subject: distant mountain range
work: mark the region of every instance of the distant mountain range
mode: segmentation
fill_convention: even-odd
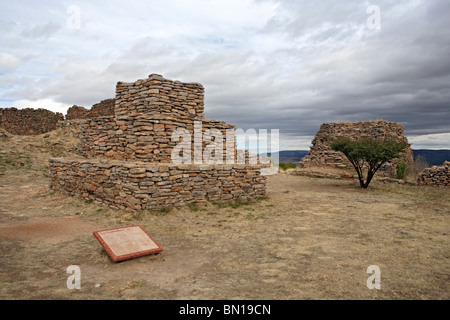
[[[302,158],[308,154],[308,150],[288,150],[284,151],[280,151],[279,154],[279,162],[282,163],[289,164],[287,163],[292,163],[297,165],[298,163],[301,159]]]
[[[429,165],[442,165],[444,161],[450,161],[450,150],[426,150],[428,149],[414,150],[413,148],[413,154],[415,159],[419,156],[421,156],[425,158]]]
[[[413,150],[413,155],[415,159],[419,156],[423,157],[427,161],[430,166],[435,165],[441,165],[445,161],[450,161],[450,150],[435,150],[422,149],[418,150]],[[308,150],[287,150],[279,152],[279,163],[292,163],[297,165],[302,158],[308,154]]]

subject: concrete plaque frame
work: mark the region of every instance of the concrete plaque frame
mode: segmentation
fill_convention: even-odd
[[[108,229],[93,232],[94,237],[96,238],[111,258],[113,262],[121,261],[161,252],[163,249],[140,225],[134,225],[136,226],[131,226]]]

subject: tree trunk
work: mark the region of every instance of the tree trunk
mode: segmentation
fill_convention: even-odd
[[[368,188],[367,187],[366,183],[365,183],[363,178],[361,177],[359,177],[360,187],[364,189]]]

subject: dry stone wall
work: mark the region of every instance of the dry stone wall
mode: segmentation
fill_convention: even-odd
[[[64,121],[64,117],[62,113],[57,113],[44,109],[36,109],[28,108],[24,109],[10,108],[2,108],[0,111],[0,127],[4,128],[8,132],[15,135],[39,135],[56,129],[60,121]]]
[[[172,152],[174,148],[181,141],[172,139],[172,134],[179,129],[186,130],[190,137],[191,156],[194,157],[195,139],[196,133],[200,132],[204,136],[210,134],[211,139],[203,139],[201,149],[203,154],[208,144],[213,149],[210,142],[214,140],[213,134],[215,129],[221,134],[224,141],[222,145],[222,161],[226,162],[227,150],[235,154],[235,137],[226,140],[227,134],[234,132],[235,126],[222,121],[204,119],[204,89],[202,85],[197,83],[185,83],[165,79],[159,75],[152,74],[146,80],[139,80],[134,83],[127,83],[119,82],[116,87],[115,116],[94,118],[80,123],[82,127],[83,155],[88,158],[102,157],[106,158],[134,160],[150,162],[172,162]]]
[[[66,115],[65,119],[69,121],[74,120],[83,119],[87,119],[91,118],[90,115],[90,110],[82,106],[73,105],[73,106],[68,109]]]
[[[119,82],[116,87],[116,91],[115,114],[118,118],[132,114],[137,115],[152,111],[156,111],[158,113],[170,115],[176,118],[186,118],[203,119],[204,113],[204,87],[198,83],[185,83],[164,79],[161,75],[153,74],[147,79],[139,80],[133,83]]]
[[[69,120],[89,119],[106,116],[113,116],[114,114],[115,99],[107,99],[93,105],[91,109],[88,109],[82,106],[75,105],[69,108],[66,115],[66,120],[71,121]]]
[[[110,116],[114,115],[115,105],[115,99],[107,99],[95,104],[94,104],[90,110],[90,118],[100,117],[105,116]]]
[[[409,142],[403,135],[404,127],[399,124],[382,120],[376,120],[374,121],[348,122],[328,123],[323,123],[312,141],[312,145],[309,152],[300,162],[299,168],[318,167],[352,168],[352,166],[343,153],[332,150],[330,144],[334,139],[343,137],[352,139],[367,138],[372,138],[381,140],[388,139],[399,141]],[[396,163],[401,160],[397,159],[386,164],[379,169],[379,172],[386,175],[395,175]],[[406,163],[411,165],[413,162],[413,155],[412,150],[408,147],[402,157]]]
[[[237,159],[236,144],[234,133],[235,126],[222,121],[204,119],[204,87],[197,83],[185,83],[165,79],[159,75],[151,74],[149,78],[130,83],[119,82],[116,87],[116,97],[114,101],[114,115],[97,117],[79,121],[82,145],[81,149],[82,159],[50,159],[51,187],[71,195],[84,198],[89,198],[114,208],[130,210],[149,209],[184,205],[192,202],[209,200],[222,201],[240,198],[244,199],[265,195],[266,176],[261,175],[262,164],[240,164],[227,162]],[[183,152],[190,150],[188,164],[175,164],[172,157],[181,147]],[[216,164],[209,163],[210,157],[195,158],[199,149],[201,155],[210,155]],[[177,139],[173,139],[174,131],[184,133]],[[218,136],[222,136],[223,140],[216,140]],[[200,134],[200,143],[196,139]],[[247,152],[243,157],[249,158]]]
[[[173,148],[181,141],[172,139],[173,132],[178,129],[185,129],[190,135],[191,156],[194,152],[194,136],[196,131],[201,132],[205,134],[213,129],[218,129],[225,140],[227,134],[227,130],[234,130],[234,126],[221,121],[213,121],[204,119],[194,122],[194,118],[181,117],[179,118],[158,112],[152,111],[147,113],[126,115],[118,117],[102,117],[79,122],[82,129],[82,133],[81,138],[83,142],[82,147],[83,155],[88,158],[104,157],[105,158],[134,160],[152,162],[164,162],[168,163],[172,161],[172,154]],[[223,143],[222,152],[224,158],[226,154],[227,146],[234,152],[234,144],[235,140],[233,138],[232,146]],[[202,150],[206,149],[206,142],[202,144]],[[198,123],[199,127],[195,128]]]
[[[136,162],[118,161],[51,159],[50,163],[51,173],[51,187],[56,190],[61,190],[69,195],[84,198],[90,198],[99,203],[103,203],[113,208],[134,210],[153,209],[182,206],[193,202],[230,200],[239,197],[243,199],[265,195],[265,178],[259,174],[259,167],[248,165],[199,165],[151,164],[144,162]]]
[[[449,172],[450,162],[446,161],[442,166],[435,166],[426,169],[419,175],[418,182],[419,185],[444,186],[450,186],[450,170]]]

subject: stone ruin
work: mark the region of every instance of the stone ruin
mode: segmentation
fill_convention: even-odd
[[[312,145],[308,154],[302,158],[299,164],[299,168],[323,167],[347,169],[353,169],[352,165],[347,159],[343,153],[332,150],[330,144],[334,139],[343,137],[352,139],[365,138],[373,138],[381,140],[387,139],[408,142],[404,134],[404,127],[398,123],[381,120],[376,120],[372,121],[350,122],[323,123],[312,141]],[[396,164],[403,159],[409,166],[413,164],[413,153],[410,147],[408,146],[402,156],[402,159],[394,159],[381,167],[378,172],[384,175],[391,176],[395,175],[396,169]]]
[[[39,135],[56,129],[61,121],[64,121],[64,115],[61,113],[57,113],[44,109],[37,109],[27,108],[23,109],[11,108],[0,108],[0,127],[5,129],[8,132],[15,135]]]
[[[238,157],[235,138],[233,134],[235,127],[222,121],[204,119],[204,87],[198,83],[185,83],[166,79],[159,75],[153,74],[146,78],[132,83],[117,82],[113,115],[79,120],[81,131],[81,158],[64,158],[50,159],[51,188],[73,196],[92,200],[100,204],[117,209],[134,210],[156,209],[186,205],[193,202],[218,201],[227,201],[239,198],[243,200],[266,195],[266,177],[260,173],[265,165],[258,162],[253,164],[236,161]],[[180,155],[180,150],[189,156],[188,162],[174,163],[173,154]],[[228,139],[215,141],[219,133]],[[175,131],[184,133],[176,138],[172,138]],[[206,157],[197,157],[199,153]]]
[[[110,116],[114,115],[115,99],[106,99],[92,106],[90,110],[82,106],[74,105],[67,110],[66,119],[67,120],[89,119],[99,117],[106,116]]]
[[[26,108],[22,109],[12,108],[0,108],[0,128],[1,128],[14,135],[40,135],[54,130],[64,125],[68,125],[81,119],[88,119],[105,116],[110,116],[114,115],[115,99],[107,99],[93,105],[90,109],[75,105],[69,108],[65,118],[62,113],[52,111],[40,108],[41,109]]]
[[[450,171],[449,169],[450,165],[450,161],[445,161],[442,166],[434,166],[430,168],[425,169],[419,176],[418,181],[418,185],[442,186],[450,186]]]

